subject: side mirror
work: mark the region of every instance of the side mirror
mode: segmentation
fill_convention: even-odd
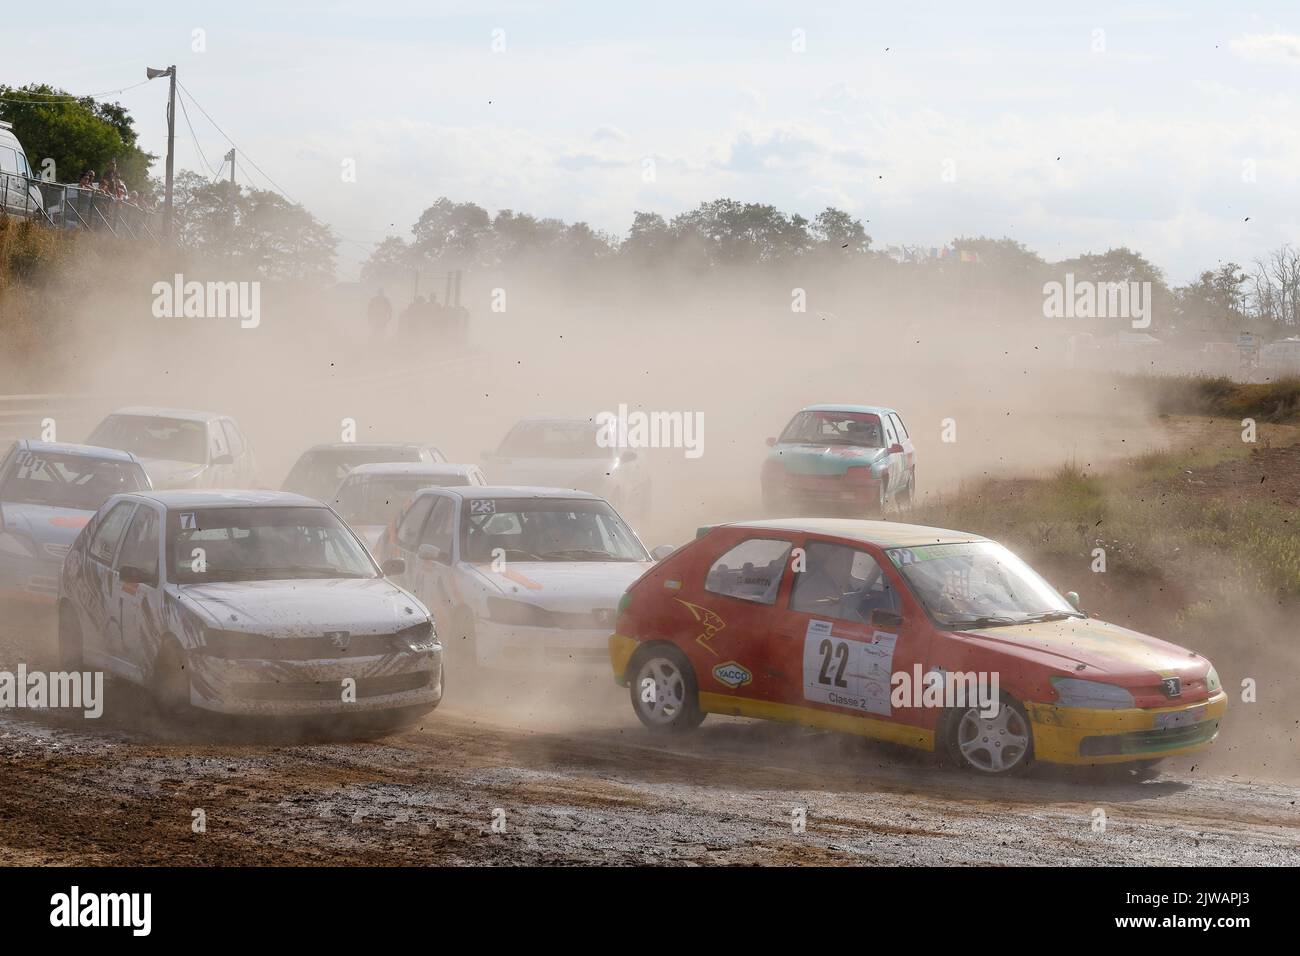
[[[422,561],[432,562],[440,560],[442,553],[440,549],[434,545],[425,543],[420,545],[417,551],[417,557]]]
[[[672,546],[666,545],[661,545],[651,549],[651,555],[654,561],[661,561],[673,553],[676,549]]]
[[[768,447],[774,447],[778,440],[774,437],[769,437],[764,441]]]
[[[902,625],[903,621],[902,615],[896,612],[878,608],[873,610],[870,616],[870,624],[875,627],[898,627]]]
[[[1070,591],[1065,594],[1066,599],[1075,610],[1082,611],[1080,597],[1076,591]]]
[[[234,457],[229,452],[212,457],[210,464],[215,466],[226,465],[230,465],[234,464]]]
[[[141,568],[133,566],[121,566],[118,573],[120,582],[124,584],[133,584],[156,585],[156,576]]]
[[[901,443],[897,443],[897,442],[889,446],[888,451],[891,454],[904,454],[904,449]]]
[[[386,559],[381,566],[381,570],[385,577],[391,577],[404,574],[406,570],[406,563],[404,559],[400,557]]]

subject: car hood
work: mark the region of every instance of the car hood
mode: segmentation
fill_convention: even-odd
[[[504,571],[493,571],[490,565],[467,565],[489,596],[519,600],[552,610],[588,610],[592,608],[614,608],[627,588],[652,566],[652,562],[530,562],[510,561]]]
[[[1016,625],[978,630],[951,632],[958,638],[980,643],[1004,652],[1029,659],[1082,679],[1104,679],[1121,684],[1149,684],[1153,675],[1203,676],[1210,664],[1203,657],[1172,643],[1116,625],[1089,618],[1072,618],[1066,620]]]
[[[427,620],[428,612],[416,599],[387,579],[366,579],[296,580],[210,583],[178,586],[181,597],[203,612],[212,627],[286,635],[317,635],[327,631],[342,630],[355,634],[389,633]]]
[[[7,502],[1,505],[4,528],[25,535],[33,540],[46,557],[61,560],[68,548],[93,515],[94,511],[54,507],[38,504]]]
[[[561,459],[543,458],[497,458],[490,463],[492,480],[494,484],[535,486],[592,490],[605,480],[614,467],[614,459],[592,458],[565,458]]]
[[[871,448],[860,446],[832,445],[803,445],[788,444],[775,446],[768,454],[769,460],[778,462],[791,474],[823,476],[841,476],[851,467],[868,466],[887,458],[887,450],[882,448]]]
[[[207,466],[202,464],[165,459],[143,458],[139,460],[150,480],[154,489],[159,490],[184,487],[188,485],[200,476]]]

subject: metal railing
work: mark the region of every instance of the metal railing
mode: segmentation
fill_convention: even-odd
[[[117,237],[157,241],[161,233],[161,213],[150,211],[101,190],[51,182],[17,173],[0,173],[0,211],[9,215],[38,220],[56,228],[73,228],[107,232]]]

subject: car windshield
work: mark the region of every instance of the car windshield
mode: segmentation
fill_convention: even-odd
[[[172,580],[182,583],[291,579],[372,578],[379,574],[363,546],[337,516],[324,507],[274,507],[252,506],[169,510],[168,519],[168,559]]]
[[[943,626],[957,628],[994,626],[1081,615],[1037,573],[1004,547],[993,542],[966,542],[890,549],[886,552],[913,592],[933,618]]]
[[[608,457],[609,451],[597,444],[597,427],[590,422],[560,422],[532,423],[516,426],[504,440],[498,452],[501,457],[573,459]]]
[[[495,559],[535,561],[618,561],[641,562],[651,559],[631,530],[608,504],[602,501],[565,499],[467,499],[462,506],[461,550],[465,560],[475,563],[489,563]]]
[[[447,474],[443,475],[377,476],[350,476],[339,489],[332,505],[350,525],[388,525],[414,493],[422,488],[437,486],[466,486],[469,482],[467,475]]]
[[[190,463],[205,463],[207,459],[207,428],[204,422],[191,420],[139,415],[111,415],[101,423],[89,437],[87,443],[131,452],[142,458],[172,460]]]
[[[0,487],[0,500],[79,510],[94,511],[109,497],[115,494],[143,490],[149,487],[142,468],[134,462],[104,459],[85,456],[24,450],[17,451]]]
[[[363,464],[394,462],[415,462],[420,460],[419,448],[397,445],[331,449],[306,452],[297,462],[284,482],[283,489],[321,500],[328,500],[339,487],[341,481],[356,467]]]
[[[821,411],[802,411],[795,416],[779,438],[779,443],[802,444],[833,444],[875,448],[883,447],[881,423],[877,415],[869,413]]]

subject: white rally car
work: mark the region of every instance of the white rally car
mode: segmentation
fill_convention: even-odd
[[[448,654],[459,666],[522,667],[555,664],[608,665],[608,643],[619,600],[628,586],[652,565],[653,559],[634,532],[606,500],[582,491],[523,487],[430,487],[415,493],[397,520],[395,533],[381,544],[381,560],[404,558],[406,570],[398,580],[431,610]]]

